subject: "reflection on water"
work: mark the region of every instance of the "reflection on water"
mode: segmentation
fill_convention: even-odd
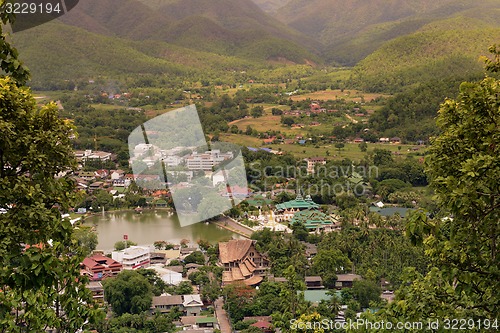
[[[111,212],[104,215],[98,215],[90,217],[85,220],[85,225],[95,225],[98,233],[98,250],[112,250],[116,242],[123,240],[123,235],[128,235],[128,239],[142,245],[151,245],[156,241],[162,240],[177,244],[183,239],[187,239],[193,243],[200,239],[207,240],[212,243],[232,238],[239,238],[237,235],[225,229],[220,228],[214,224],[199,223],[191,225],[185,227],[181,227],[176,215],[164,210],[152,211],[145,210],[142,214],[138,214],[132,211],[116,212]]]

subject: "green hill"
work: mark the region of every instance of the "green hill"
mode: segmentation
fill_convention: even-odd
[[[369,26],[387,22],[391,22],[405,19],[431,11],[454,0],[292,0],[277,12],[277,17],[281,20],[297,30],[319,39],[326,45],[331,45],[341,40],[354,36]]]
[[[440,21],[445,22],[440,29],[446,31],[455,27],[446,27],[447,20],[459,17],[471,19],[477,27],[478,20],[490,27],[500,27],[499,0],[390,0],[292,0],[277,12],[277,17],[290,26],[322,42],[325,46],[322,56],[327,62],[353,66],[376,50],[387,42],[399,37],[410,35],[429,25]]]
[[[213,0],[209,1],[189,0],[88,0],[78,5],[75,9],[62,18],[64,23],[82,28],[86,30],[106,35],[138,40],[156,40],[178,45],[193,49],[228,55],[243,55],[249,53],[244,50],[262,39],[271,39],[277,41],[281,44],[287,43],[289,47],[279,48],[283,50],[278,56],[294,62],[303,63],[310,61],[318,62],[319,58],[314,55],[320,45],[315,41],[290,28],[269,16],[250,0]],[[259,57],[258,60],[268,60],[265,58]],[[299,53],[303,58],[296,57]],[[289,50],[293,51],[288,55]]]
[[[480,56],[486,54],[489,46],[500,41],[500,28],[488,25],[483,21],[460,15],[453,18],[428,24],[411,34],[396,38],[386,43],[358,64],[355,69],[354,81],[364,89],[372,91],[399,91],[404,87],[431,80],[438,77],[443,79],[457,77],[467,77],[482,72],[482,65],[479,61]]]
[[[76,27],[66,25],[57,21],[53,21],[32,29],[17,33],[13,35],[13,41],[20,53],[21,58],[30,69],[33,77],[32,84],[36,86],[49,87],[51,81],[70,80],[85,78],[94,78],[100,76],[108,77],[121,75],[134,76],[145,74],[151,74],[171,76],[188,76],[204,74],[209,70],[223,75],[223,71],[242,70],[260,66],[257,62],[188,49],[179,46],[157,41],[135,41],[92,33]]]

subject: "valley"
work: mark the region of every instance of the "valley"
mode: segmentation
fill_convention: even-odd
[[[359,321],[393,324],[474,318],[471,330],[489,322],[480,332],[498,331],[499,248],[500,0],[83,0],[65,16],[16,34],[3,24],[0,91],[0,261],[0,332],[17,332],[20,326],[28,332],[63,333],[193,333],[394,332],[423,331],[341,327]],[[331,329],[311,327],[323,322],[342,326]],[[1,12],[3,21],[15,25],[12,17]],[[26,65],[31,78],[24,82]]]

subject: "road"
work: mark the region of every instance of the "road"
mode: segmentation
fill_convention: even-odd
[[[231,333],[232,331],[229,319],[226,312],[223,308],[224,303],[222,297],[219,297],[214,303],[215,307],[215,311],[218,323],[219,323],[221,333]]]
[[[243,226],[235,222],[231,219],[225,216],[221,216],[216,223],[220,226],[227,229],[239,234],[245,237],[250,238],[251,235],[253,231],[248,227]]]

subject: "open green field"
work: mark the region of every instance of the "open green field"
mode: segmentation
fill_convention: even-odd
[[[317,100],[330,100],[343,99],[348,101],[352,101],[360,103],[365,102],[369,103],[371,101],[379,97],[387,98],[391,96],[377,93],[365,93],[361,91],[357,90],[333,90],[327,89],[329,90],[320,91],[304,94],[291,96],[291,99],[295,101],[301,101],[306,99]]]
[[[334,143],[326,145],[322,145],[317,148],[310,144],[301,145],[297,144],[289,144],[267,145],[265,146],[276,150],[280,150],[284,152],[289,152],[298,158],[318,157],[324,157],[328,159],[334,159],[341,160],[345,158],[348,158],[352,160],[361,160],[369,152],[377,148],[390,150],[392,152],[398,152],[398,155],[394,154],[394,158],[401,156],[405,156],[411,153],[423,153],[424,148],[422,148],[416,152],[411,150],[414,145],[402,145],[375,143],[367,143],[368,147],[367,152],[361,152],[358,143],[346,143],[344,147],[340,151],[336,148]],[[401,150],[397,149],[399,145]]]
[[[241,146],[248,147],[261,147],[263,142],[262,139],[246,135],[239,134],[221,133],[220,136],[221,141],[223,141],[233,143]]]
[[[318,146],[307,143],[303,145],[297,144],[280,144],[264,145],[262,139],[257,138],[250,136],[238,134],[221,134],[220,137],[222,141],[230,142],[241,146],[250,147],[264,147],[279,151],[292,153],[296,157],[301,159],[311,157],[324,157],[328,159],[333,159],[340,160],[347,158],[354,160],[360,160],[364,158],[366,154],[377,148],[389,150],[394,153],[393,158],[404,157],[410,154],[422,154],[426,151],[424,146],[415,151],[413,149],[415,145],[376,143],[367,143],[368,147],[367,152],[362,152],[359,147],[359,143],[345,143],[345,146],[340,151],[336,148],[334,143]]]
[[[236,125],[240,130],[245,131],[248,125],[260,132],[263,132],[271,130],[278,130],[286,134],[293,134],[302,135],[302,129],[298,128],[297,129],[288,127],[281,124],[281,116],[266,115],[262,117],[256,118],[251,117],[238,120],[229,123],[229,125]]]

